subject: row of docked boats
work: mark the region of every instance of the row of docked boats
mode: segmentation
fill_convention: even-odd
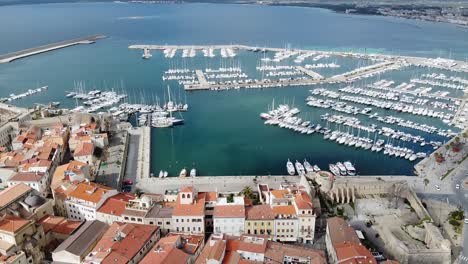
[[[329,170],[336,176],[355,176],[356,174],[356,170],[353,164],[349,161],[345,161],[342,163],[343,162],[338,162],[334,164],[329,164]]]
[[[302,164],[301,162],[300,162],[296,160],[294,164],[288,159],[286,166],[288,174],[292,176],[298,174],[299,176],[304,175],[308,173],[317,172],[321,170],[317,165],[313,165],[313,167],[305,158]]]
[[[236,56],[236,52],[235,54],[234,49],[230,48],[221,48],[220,50],[220,54],[222,58],[232,58]]]
[[[338,64],[334,63],[320,63],[316,64],[306,64],[304,67],[304,68],[309,69],[328,68],[338,68],[342,67]]]
[[[47,90],[48,88],[48,86],[44,86],[34,89],[29,89],[25,92],[18,94],[11,93],[9,96],[10,97],[0,98],[0,102],[9,102],[24,98],[30,96]]]
[[[127,94],[119,94],[114,91],[109,91],[93,90],[86,93],[80,92],[81,93],[73,92],[68,92],[65,97],[72,98],[82,101],[83,105],[75,107],[72,111],[77,112],[83,112],[92,113],[96,112],[100,110],[108,109],[119,103],[126,98],[127,98]]]
[[[340,100],[368,106],[372,106],[383,109],[388,110],[393,110],[397,112],[407,113],[411,114],[437,118],[441,119],[444,123],[449,123],[453,117],[453,113],[446,113],[442,111],[436,111],[426,107],[417,107],[412,104],[403,103],[399,102],[394,102],[365,97],[363,96],[358,96],[344,95],[336,92],[321,88],[313,89],[312,93],[320,96],[329,97]]]
[[[185,177],[189,176],[192,177],[196,177],[197,173],[195,168],[193,168],[191,169],[189,175],[186,168],[184,168],[180,171],[179,176],[180,177]],[[158,177],[161,178],[165,178],[169,175],[167,171],[160,170]]]

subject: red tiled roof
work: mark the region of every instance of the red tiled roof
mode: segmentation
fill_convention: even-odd
[[[112,252],[105,257],[101,263],[126,263],[137,255],[141,249],[150,239],[158,229],[159,227],[151,225],[133,224],[117,222],[114,222],[96,245],[92,251],[95,252]]]
[[[213,216],[217,218],[244,218],[245,216],[245,210],[244,205],[217,205],[214,207],[214,211]]]
[[[341,242],[343,243],[334,244],[335,249],[337,257],[337,263],[350,264],[377,264],[377,262],[368,249],[363,246],[359,243],[351,242]]]
[[[347,242],[351,242],[360,243],[360,241],[355,231],[352,227],[348,225],[344,219],[339,217],[333,217],[327,219],[327,227],[330,237],[331,241],[333,245],[338,243]]]
[[[158,245],[154,246],[140,262],[140,264],[186,264],[190,257],[188,254],[170,244],[164,245]]]
[[[14,201],[20,197],[32,191],[33,189],[27,185],[22,183],[21,183],[10,187],[0,192],[0,208],[2,208],[7,205]]]
[[[81,142],[76,148],[73,154],[73,156],[85,156],[92,155],[94,152],[94,146],[92,143],[86,142]]]
[[[131,200],[135,198],[136,197],[132,194],[128,193],[120,193],[118,194],[113,196],[106,200],[103,205],[99,208],[98,212],[105,214],[107,214],[117,216],[121,216],[122,214],[125,210],[129,200]]]
[[[273,209],[273,213],[276,215],[295,215],[296,213],[296,211],[293,205],[285,205],[283,206],[274,206]]]
[[[22,182],[38,182],[46,175],[43,173],[37,172],[39,173],[33,172],[18,172],[9,179],[9,181]]]
[[[204,216],[205,200],[205,199],[204,195],[200,195],[194,200],[196,201],[192,204],[181,204],[178,196],[173,212],[173,216]]]
[[[30,223],[30,221],[19,217],[8,215],[7,214],[0,222],[0,230],[2,231],[14,233],[18,232],[21,229]]]
[[[78,221],[70,220],[63,218],[65,217],[56,216],[46,215],[37,222],[42,225],[44,230],[44,233],[48,233],[50,231],[57,233],[69,235],[71,234],[81,226],[82,222]]]
[[[114,190],[110,188],[109,187],[89,182],[83,182],[78,184],[74,190],[69,194],[70,197],[74,197],[74,198],[88,201],[94,203],[98,203],[102,198],[102,196],[108,192]]]
[[[249,207],[246,208],[246,220],[272,220],[276,217],[270,205],[264,205],[256,205]]]

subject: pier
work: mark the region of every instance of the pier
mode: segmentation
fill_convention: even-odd
[[[435,59],[430,58],[406,56],[378,54],[329,51],[294,49],[291,51],[296,51],[302,53],[308,53],[312,52],[319,55],[327,55],[334,56],[351,57],[365,59],[369,59],[386,62],[401,63],[406,63],[414,66],[429,67],[459,72],[468,72],[468,61],[460,61],[448,59],[443,59],[439,58]],[[242,45],[196,45],[130,45],[128,49],[142,49],[140,50],[148,49],[153,50],[176,49],[192,49],[196,50],[209,49],[224,49],[228,48],[236,50],[242,50],[251,51],[259,48],[257,47]],[[279,48],[267,47],[262,49],[268,52],[275,52],[284,51],[284,48]]]
[[[0,63],[9,63],[15,60],[51,51],[68,47],[81,44],[91,44],[100,39],[105,38],[105,35],[95,35],[91,36],[86,37],[69,40],[49,44],[37,47],[27,49],[23,50],[2,55],[0,55]]]
[[[326,78],[323,77],[323,76],[311,70],[305,69],[305,68],[301,66],[297,66],[297,69],[303,73],[309,76],[313,79],[321,80]]]
[[[208,86],[208,83],[203,72],[201,70],[197,70],[195,71],[198,79],[199,84],[202,86]]]

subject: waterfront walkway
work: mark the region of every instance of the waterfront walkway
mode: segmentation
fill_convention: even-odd
[[[167,190],[177,189],[183,186],[194,186],[200,191],[236,192],[240,192],[244,187],[249,186],[255,191],[258,183],[268,184],[272,188],[279,189],[280,184],[285,182],[292,183],[299,183],[301,179],[299,176],[204,176],[196,177],[187,177],[183,178],[177,177],[160,178],[156,177],[149,178],[149,177],[139,179],[136,186],[139,189],[145,192],[158,193],[163,193]]]
[[[2,55],[0,55],[0,63],[8,63],[13,61],[19,59],[31,56],[38,54],[47,52],[63,48],[80,44],[93,44],[96,40],[101,39],[106,37],[103,35],[92,35],[94,36],[89,36],[81,38],[63,41],[61,42],[53,43],[37,47],[27,49],[23,50]]]

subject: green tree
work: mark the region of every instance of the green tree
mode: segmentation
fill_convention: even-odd
[[[241,194],[243,194],[245,198],[252,199],[253,195],[253,191],[251,187],[250,186],[246,186],[246,188],[245,186],[241,192]]]
[[[424,181],[424,187],[425,185],[424,189],[425,191],[425,189],[429,183],[429,179],[425,178],[424,177],[423,183]]]

